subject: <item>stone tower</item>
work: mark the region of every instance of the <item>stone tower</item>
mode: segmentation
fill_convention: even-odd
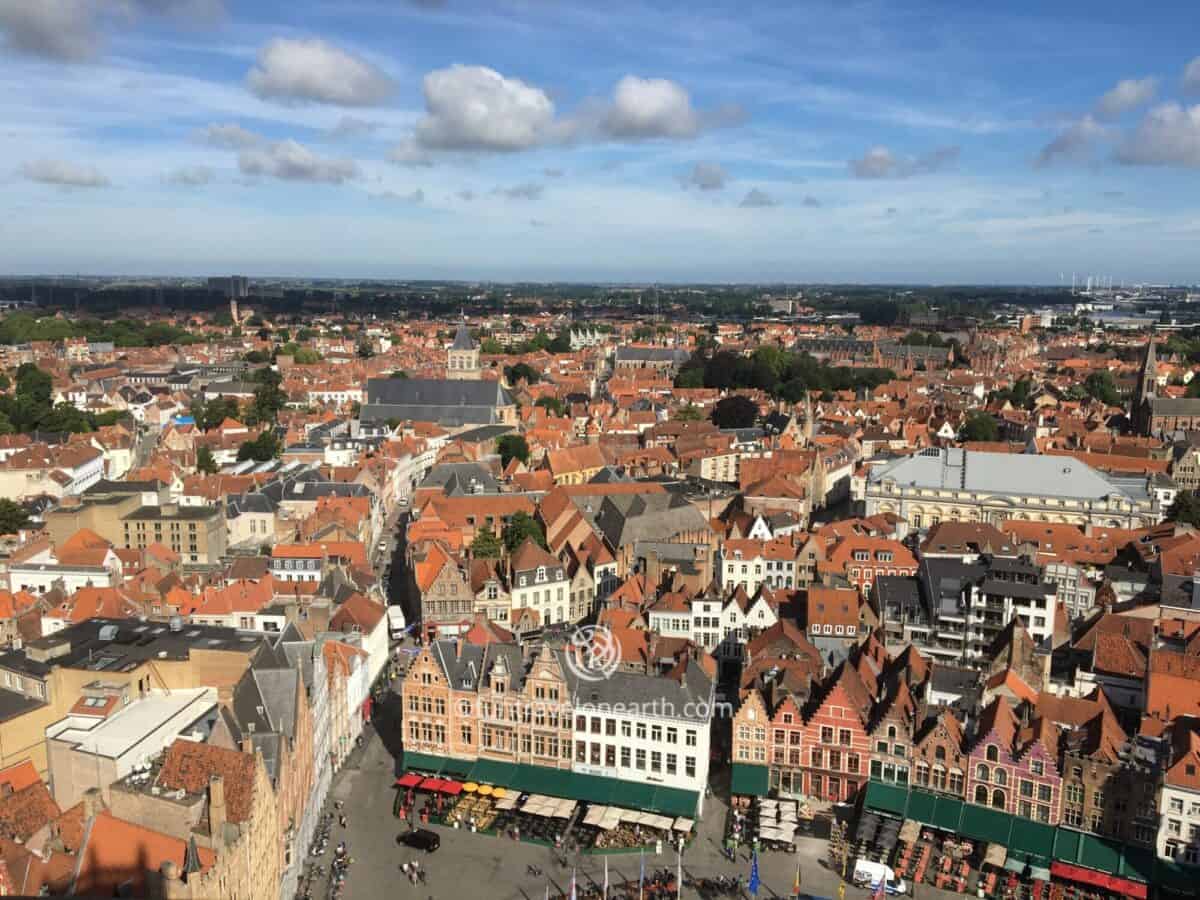
[[[447,375],[448,379],[467,380],[479,380],[481,376],[479,357],[479,349],[471,336],[464,320],[460,323],[453,343],[448,352],[447,365]]]
[[[1157,364],[1155,342],[1152,334],[1147,343],[1143,364],[1138,376],[1135,390],[1130,404],[1129,417],[1138,432],[1144,434],[1148,433],[1150,401],[1156,392]]]

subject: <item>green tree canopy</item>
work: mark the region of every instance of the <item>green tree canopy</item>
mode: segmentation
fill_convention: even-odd
[[[722,399],[716,404],[711,417],[714,424],[721,428],[750,428],[756,423],[759,413],[758,405],[749,398],[739,395],[733,395]]]
[[[271,428],[267,428],[256,438],[242,443],[239,449],[237,459],[241,461],[251,460],[259,462],[267,462],[279,456],[283,447]]]
[[[693,404],[688,404],[675,410],[672,415],[672,418],[678,421],[700,421],[703,417],[701,409]]]
[[[540,380],[540,376],[536,370],[526,363],[521,362],[514,365],[505,367],[504,372],[505,378],[510,385],[514,385],[522,379],[526,380],[530,385],[537,384]]]
[[[972,410],[966,415],[960,436],[961,441],[984,442],[993,442],[999,440],[999,427],[994,417],[982,410]]]
[[[1110,406],[1120,405],[1120,398],[1112,374],[1106,370],[1091,373],[1084,381],[1084,389],[1089,397]]]
[[[534,518],[524,511],[518,511],[511,517],[509,522],[504,528],[502,534],[503,543],[509,554],[514,553],[524,542],[527,538],[531,538],[543,548],[547,548],[545,536],[541,526]]]
[[[527,463],[529,456],[529,445],[523,436],[516,434],[506,434],[497,439],[497,450],[501,457],[502,467],[506,467],[514,457],[523,463]]]
[[[553,396],[545,396],[540,398],[535,402],[535,406],[543,408],[553,415],[558,416],[564,415],[565,411],[562,401]]]
[[[1167,520],[1200,527],[1200,498],[1195,491],[1183,490],[1178,493],[1174,501],[1167,511]]]
[[[495,559],[501,557],[503,545],[491,530],[484,528],[478,528],[471,545],[471,550],[475,557]]]
[[[218,472],[219,468],[211,451],[207,446],[201,446],[197,452],[196,467],[199,472],[205,474],[214,474]]]
[[[29,523],[30,516],[24,508],[9,498],[0,498],[0,534],[14,534]]]

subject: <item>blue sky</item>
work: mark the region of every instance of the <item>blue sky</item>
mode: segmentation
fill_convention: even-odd
[[[423,278],[1054,283],[1076,271],[1132,281],[1200,281],[1200,32],[1193,3],[1003,2],[808,3],[538,0],[0,0],[0,271],[21,273],[258,274]]]

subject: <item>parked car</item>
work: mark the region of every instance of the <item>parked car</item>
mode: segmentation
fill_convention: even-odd
[[[434,852],[440,848],[440,836],[436,833],[427,829],[414,829],[406,833],[401,834],[397,840],[404,845],[429,853]]]

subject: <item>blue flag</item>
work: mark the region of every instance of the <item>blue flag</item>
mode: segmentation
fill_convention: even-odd
[[[748,886],[748,890],[751,896],[757,896],[760,885],[760,879],[756,852],[752,856],[752,864]]]

